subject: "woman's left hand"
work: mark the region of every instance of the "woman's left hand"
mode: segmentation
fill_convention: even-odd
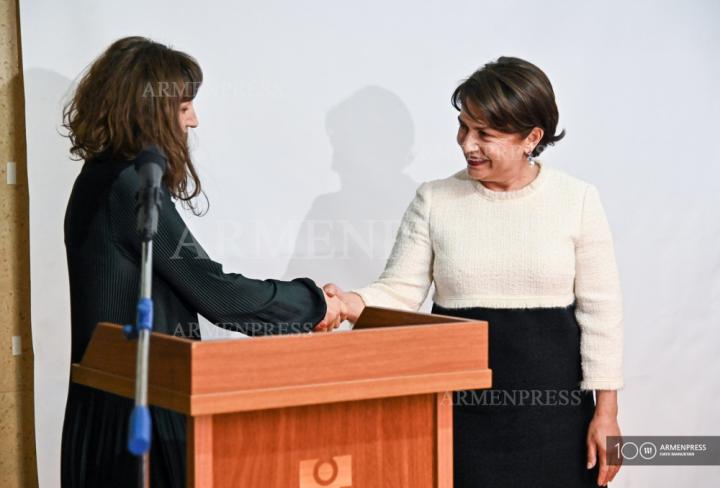
[[[614,479],[620,469],[621,465],[608,465],[608,454],[606,450],[606,438],[609,436],[621,436],[619,425],[615,413],[596,410],[596,411],[589,425],[587,437],[588,459],[587,468],[592,470],[599,458],[599,471],[597,483],[600,486],[605,486]]]

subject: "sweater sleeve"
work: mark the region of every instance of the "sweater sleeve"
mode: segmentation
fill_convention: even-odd
[[[623,385],[622,361],[623,345],[623,322],[622,297],[611,232],[597,189],[592,185],[587,185],[582,212],[580,232],[575,244],[576,266],[574,289],[576,303],[575,314],[581,330],[581,353],[583,378],[581,389],[609,390],[620,389]]]
[[[214,324],[250,335],[268,335],[286,333],[309,332],[325,316],[326,306],[323,293],[312,280],[305,278],[288,281],[251,279],[236,273],[225,273],[221,265],[210,258],[186,226],[169,195],[166,189],[163,193],[157,234],[153,240],[153,268],[188,304]],[[113,185],[110,204],[113,236],[117,244],[130,255],[139,257],[141,246],[135,227],[134,202],[139,183],[136,173],[132,167],[122,173]]]
[[[430,185],[425,183],[417,190],[416,195],[403,216],[392,251],[384,271],[377,281],[363,288],[353,291],[361,296],[366,305],[415,311],[419,309],[426,297],[432,281],[432,273],[433,253],[429,225],[431,193]]]

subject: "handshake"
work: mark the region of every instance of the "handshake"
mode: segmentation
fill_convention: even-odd
[[[318,332],[329,332],[337,328],[345,320],[355,323],[365,307],[365,303],[358,294],[351,292],[346,292],[333,283],[329,283],[323,286],[324,295],[327,307],[327,311],[324,319],[317,324],[313,331]]]

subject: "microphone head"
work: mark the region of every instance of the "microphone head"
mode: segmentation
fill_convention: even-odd
[[[135,163],[134,164],[137,171],[147,164],[153,164],[158,165],[164,174],[167,164],[167,157],[163,150],[157,144],[149,144],[141,151],[135,159]]]
[[[159,209],[161,205],[162,189],[162,180],[167,164],[167,158],[161,148],[154,144],[150,144],[141,151],[133,162],[139,179],[139,189],[136,196],[137,229],[144,243],[150,241],[157,230],[158,225]]]

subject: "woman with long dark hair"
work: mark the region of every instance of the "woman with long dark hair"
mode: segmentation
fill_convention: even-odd
[[[65,240],[70,283],[72,326],[72,362],[80,361],[96,324],[102,320],[122,324],[134,322],[139,289],[141,244],[136,230],[135,197],[140,184],[133,162],[148,144],[157,144],[169,159],[164,177],[158,232],[154,238],[153,267],[154,331],[199,339],[198,314],[223,327],[254,335],[332,330],[345,317],[344,306],[337,298],[329,297],[307,277],[289,281],[250,279],[238,274],[224,272],[221,265],[211,260],[184,224],[173,203],[177,199],[193,207],[192,200],[202,191],[187,145],[187,130],[198,125],[193,100],[202,82],[202,72],[197,62],[186,54],[141,37],[129,37],[116,41],[87,69],[64,113],[64,123],[72,145],[71,153],[85,162],[73,188],[65,216]],[[132,400],[70,383],[62,440],[62,487],[100,488],[133,486],[137,483],[139,462],[127,450],[127,423],[133,404]],[[185,416],[168,410],[151,406],[153,425],[151,458],[151,483],[153,487],[185,487]]]

